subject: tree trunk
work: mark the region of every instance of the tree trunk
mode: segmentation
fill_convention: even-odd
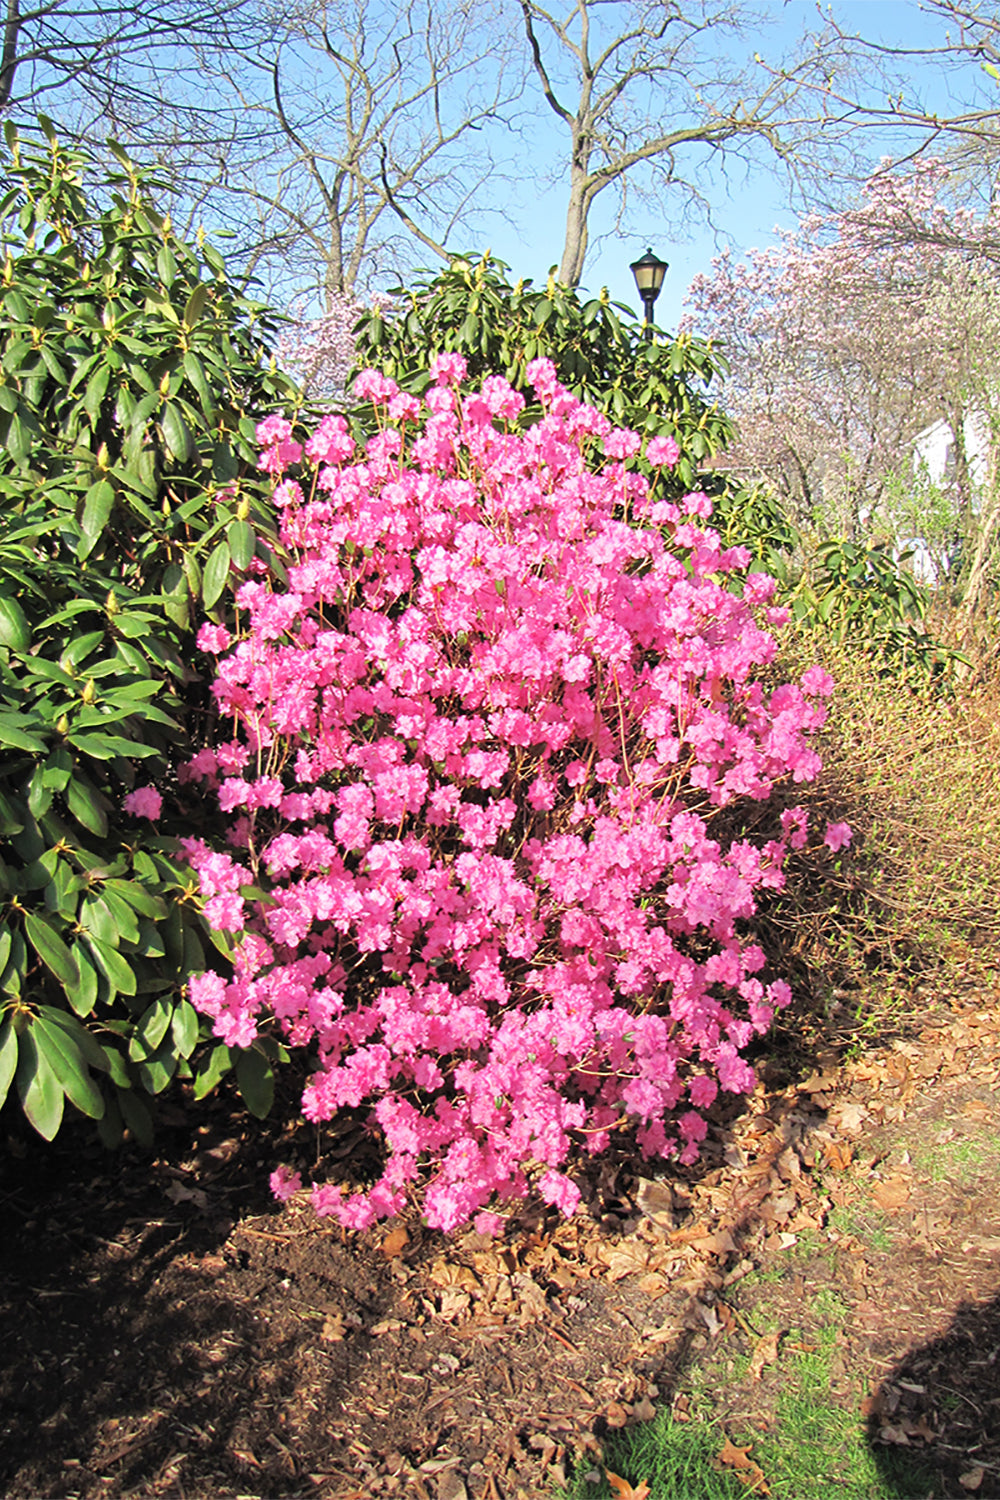
[[[571,188],[567,213],[565,242],[558,274],[558,282],[572,288],[577,287],[582,277],[588,241],[587,223],[589,203],[586,193],[586,174],[574,166],[571,173]]]
[[[7,0],[2,52],[0,63],[0,110],[7,108],[12,95],[17,65],[17,46],[20,27],[19,0]]]
[[[1000,481],[995,424],[991,422],[990,443],[984,502],[978,535],[969,570],[961,606],[961,615],[967,627],[984,600],[994,560],[996,536],[1000,527]]]

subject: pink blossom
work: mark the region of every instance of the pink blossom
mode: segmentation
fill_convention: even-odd
[[[314,1187],[315,1211],[362,1230],[418,1195],[429,1223],[449,1231],[470,1220],[495,1233],[501,1206],[533,1192],[569,1215],[581,1196],[570,1174],[579,1151],[599,1151],[628,1116],[641,1152],[695,1159],[717,1088],[740,1092],[754,1082],[743,1052],[791,995],[747,934],[760,892],[782,889],[789,852],[809,840],[804,809],[762,810],[777,784],[811,777],[820,763],[811,742],[825,711],[817,675],[775,685],[769,582],[703,523],[707,503],[646,507],[647,479],[622,467],[637,445],[561,388],[551,361],[533,361],[529,372],[546,413],[534,426],[504,430],[521,408],[500,376],[464,392],[458,357],[442,356],[421,411],[374,371],[360,381],[361,394],[391,410],[363,454],[347,453],[343,419],[328,417],[307,442],[301,486],[282,481],[281,540],[293,559],[288,585],[260,574],[239,585],[240,639],[205,636],[220,657],[213,689],[226,737],[195,757],[183,776],[204,781],[228,823],[218,849],[191,837],[181,844],[198,878],[206,921],[230,935],[231,967],[190,979],[190,998],[226,1044],[248,1047],[260,1028],[316,1059],[301,1109],[314,1122],[362,1108],[383,1136],[385,1167],[366,1190]],[[270,451],[291,440],[277,421],[260,436]],[[733,819],[714,820],[715,809],[734,804]],[[723,838],[723,826],[763,831]]]
[[[162,796],[154,787],[147,785],[138,788],[127,794],[123,800],[123,807],[125,811],[139,817],[144,817],[152,821],[158,820],[162,812]]]
[[[581,1197],[580,1188],[564,1174],[550,1170],[541,1177],[538,1184],[539,1193],[546,1202],[558,1208],[561,1214],[566,1218],[572,1217],[579,1205]]]
[[[703,492],[699,491],[686,495],[680,504],[681,511],[689,515],[696,515],[703,518],[710,518],[713,509],[712,500]]]
[[[650,438],[646,450],[646,456],[651,465],[667,467],[672,467],[680,457],[680,448],[675,438],[669,435],[663,435]]]
[[[231,642],[230,633],[225,625],[216,625],[206,622],[200,626],[196,639],[196,644],[200,650],[213,654],[220,654],[228,648]]]
[[[845,822],[829,822],[824,835],[823,842],[830,850],[835,852],[845,847],[851,842],[852,830],[849,824]]]
[[[805,670],[801,680],[803,688],[807,693],[825,697],[832,693],[835,685],[832,676],[817,664]]]
[[[373,369],[366,369],[359,374],[354,383],[353,394],[357,401],[369,400],[376,405],[386,405],[398,392],[398,386],[392,379]]]
[[[625,460],[638,452],[641,446],[641,435],[629,429],[614,429],[605,436],[603,444],[605,453],[609,457],[621,460]]]
[[[273,1195],[284,1203],[302,1188],[301,1174],[282,1165],[275,1169],[270,1175],[270,1185]]]
[[[457,385],[465,378],[467,367],[466,362],[463,356],[454,352],[449,352],[436,355],[430,360],[430,372],[433,380],[438,386]]]

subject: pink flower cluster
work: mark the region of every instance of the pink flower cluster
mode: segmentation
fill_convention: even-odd
[[[786,852],[806,841],[805,813],[791,808],[769,842],[742,833],[740,805],[768,798],[777,781],[812,779],[820,765],[809,736],[823,722],[830,678],[814,667],[799,684],[765,685],[758,674],[775,656],[773,582],[691,517],[709,509],[702,494],[679,506],[656,502],[631,462],[640,445],[561,389],[547,360],[529,371],[545,414],[534,427],[511,430],[521,399],[497,376],[464,393],[462,359],[442,356],[420,407],[372,371],[358,384],[380,413],[379,432],[354,454],[339,423],[301,452],[277,423],[266,429],[263,463],[281,483],[283,542],[295,559],[286,589],[244,581],[235,596],[244,624],[231,646],[218,636],[216,696],[235,737],[199,754],[184,776],[206,781],[234,817],[229,853],[187,840],[211,922],[234,936],[234,973],[193,977],[190,996],[225,1041],[244,1047],[267,1025],[319,1056],[302,1107],[317,1122],[348,1106],[368,1106],[388,1148],[384,1173],[366,1193],[314,1186],[315,1208],[357,1228],[398,1211],[417,1184],[431,1225],[498,1227],[497,1208],[533,1187],[568,1216],[581,1197],[570,1173],[574,1151],[600,1152],[629,1123],[645,1155],[694,1160],[717,1089],[747,1091],[755,1079],[742,1053],[791,997],[785,981],[764,978],[764,954],[748,934],[758,891],[781,889]],[[659,441],[651,462],[676,462],[676,445]],[[273,1179],[282,1196],[299,1183],[282,1170]],[[302,465],[295,480],[279,475],[284,460]]]

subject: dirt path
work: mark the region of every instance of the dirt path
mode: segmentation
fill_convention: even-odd
[[[877,1454],[902,1447],[922,1454],[940,1495],[1000,1495],[1000,1013],[996,996],[973,995],[933,1010],[889,1044],[848,1061],[831,1051],[801,1084],[760,1090],[731,1120],[716,1122],[701,1173],[685,1183],[641,1182],[626,1163],[607,1164],[592,1184],[592,1215],[567,1225],[538,1217],[498,1244],[470,1234],[448,1241],[413,1222],[350,1238],[296,1202],[278,1210],[263,1188],[279,1142],[249,1119],[221,1111],[195,1132],[178,1120],[156,1157],[107,1158],[84,1138],[8,1157],[0,1183],[4,1212],[0,1402],[0,1488],[8,1497],[277,1496],[497,1500],[544,1496],[613,1429],[671,1403],[683,1419],[691,1381],[708,1381],[735,1429],[774,1424],[786,1361],[808,1346],[811,1324],[837,1325],[829,1395],[854,1419],[867,1414]],[[349,1135],[327,1145],[347,1153],[356,1143]]]

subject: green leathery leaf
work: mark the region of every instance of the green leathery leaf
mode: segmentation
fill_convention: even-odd
[[[96,427],[100,419],[102,404],[109,384],[111,373],[110,367],[106,362],[99,365],[88,382],[83,400],[84,407],[91,420],[91,424]]]
[[[135,1028],[129,1047],[129,1055],[134,1062],[154,1053],[160,1045],[171,1023],[174,1007],[166,997],[160,997],[151,1004],[143,1014]]]
[[[35,1130],[50,1142],[58,1132],[63,1115],[64,1093],[47,1059],[40,1051],[32,1032],[32,1028],[28,1026],[19,1038],[19,1055],[16,1075],[18,1091],[25,1114]]]
[[[0,712],[0,740],[8,747],[44,754],[48,743],[37,734],[31,733],[22,726],[27,725],[35,726],[36,721],[23,716]]]
[[[164,286],[168,288],[172,286],[177,274],[177,264],[173,254],[167,245],[163,245],[158,252],[156,263],[158,275]]]
[[[108,829],[108,821],[101,794],[83,776],[77,775],[69,783],[64,794],[67,807],[72,816],[85,828],[99,837],[105,837]]]
[[[119,946],[120,932],[110,905],[104,901],[98,890],[89,890],[82,899],[78,919],[79,925],[85,932],[111,947],[115,948]]]
[[[120,946],[122,942],[132,944],[138,942],[139,936],[138,920],[132,907],[109,888],[109,883],[105,883],[101,892],[101,900],[110,912],[116,928],[118,939],[116,946]]]
[[[232,1054],[226,1044],[218,1043],[202,1061],[195,1075],[193,1089],[195,1099],[200,1100],[215,1088],[221,1079],[229,1072],[232,1065]]]
[[[199,283],[192,292],[187,302],[183,313],[182,322],[187,329],[192,329],[201,316],[209,297],[210,289],[206,283]]]
[[[113,947],[97,938],[91,933],[85,933],[82,939],[88,947],[94,958],[97,968],[105,977],[114,990],[126,995],[134,995],[136,991],[136,976],[129,962]]]
[[[31,630],[26,616],[18,600],[3,593],[0,597],[0,647],[6,647],[17,652],[27,651],[31,644]]]
[[[36,912],[25,911],[24,916],[25,933],[35,951],[49,969],[63,985],[70,986],[79,983],[79,972],[75,958],[49,919]]]
[[[48,1006],[40,1006],[38,1012],[39,1019],[65,1032],[85,1058],[89,1066],[100,1072],[108,1072],[109,1066],[105,1050],[87,1028],[83,1026],[75,1016],[63,1010]]]
[[[175,1008],[171,1023],[173,1040],[177,1050],[182,1057],[189,1058],[199,1038],[199,1017],[197,1012],[188,1000],[180,1000]]]
[[[251,1048],[238,1054],[236,1062],[236,1077],[240,1093],[251,1112],[258,1118],[266,1118],[272,1106],[274,1095],[274,1073],[268,1060],[256,1049]]]
[[[202,601],[205,608],[210,609],[216,604],[222,594],[229,576],[231,557],[228,541],[222,540],[215,548],[209,557],[204,569],[202,580]]]
[[[14,1026],[12,1016],[8,1014],[0,1025],[0,1106],[5,1101],[16,1069],[18,1054],[18,1036]]]
[[[256,537],[252,526],[246,521],[236,520],[230,524],[227,530],[227,537],[232,561],[239,570],[245,571],[254,557],[256,544]]]
[[[84,1016],[91,1014],[97,1001],[99,988],[97,972],[84,952],[81,944],[75,943],[72,951],[79,971],[79,981],[74,985],[65,985],[65,992],[70,1003],[77,1015]]]
[[[56,1026],[39,1013],[34,1019],[31,1029],[39,1053],[44,1056],[66,1097],[83,1113],[94,1119],[100,1119],[105,1109],[103,1096],[90,1077],[87,1064],[79,1047],[64,1029]]]
[[[177,1070],[178,1058],[170,1040],[162,1043],[156,1051],[145,1056],[137,1061],[137,1070],[140,1080],[147,1092],[156,1095],[164,1090]]]
[[[160,417],[160,425],[166,445],[172,457],[179,463],[189,462],[195,451],[195,444],[182,412],[176,403],[166,402]]]
[[[81,562],[87,558],[104,531],[114,506],[115,496],[114,488],[108,480],[102,479],[91,486],[85,497],[83,513],[80,521],[81,535],[77,544],[77,557]]]
[[[128,881],[117,879],[108,879],[104,886],[106,893],[115,895],[121,900],[128,903],[134,910],[155,921],[161,920],[167,916],[167,906],[162,897],[148,890],[141,884],[136,881]],[[137,874],[139,874],[138,858],[135,862]],[[155,867],[153,867],[153,878],[155,878]]]

